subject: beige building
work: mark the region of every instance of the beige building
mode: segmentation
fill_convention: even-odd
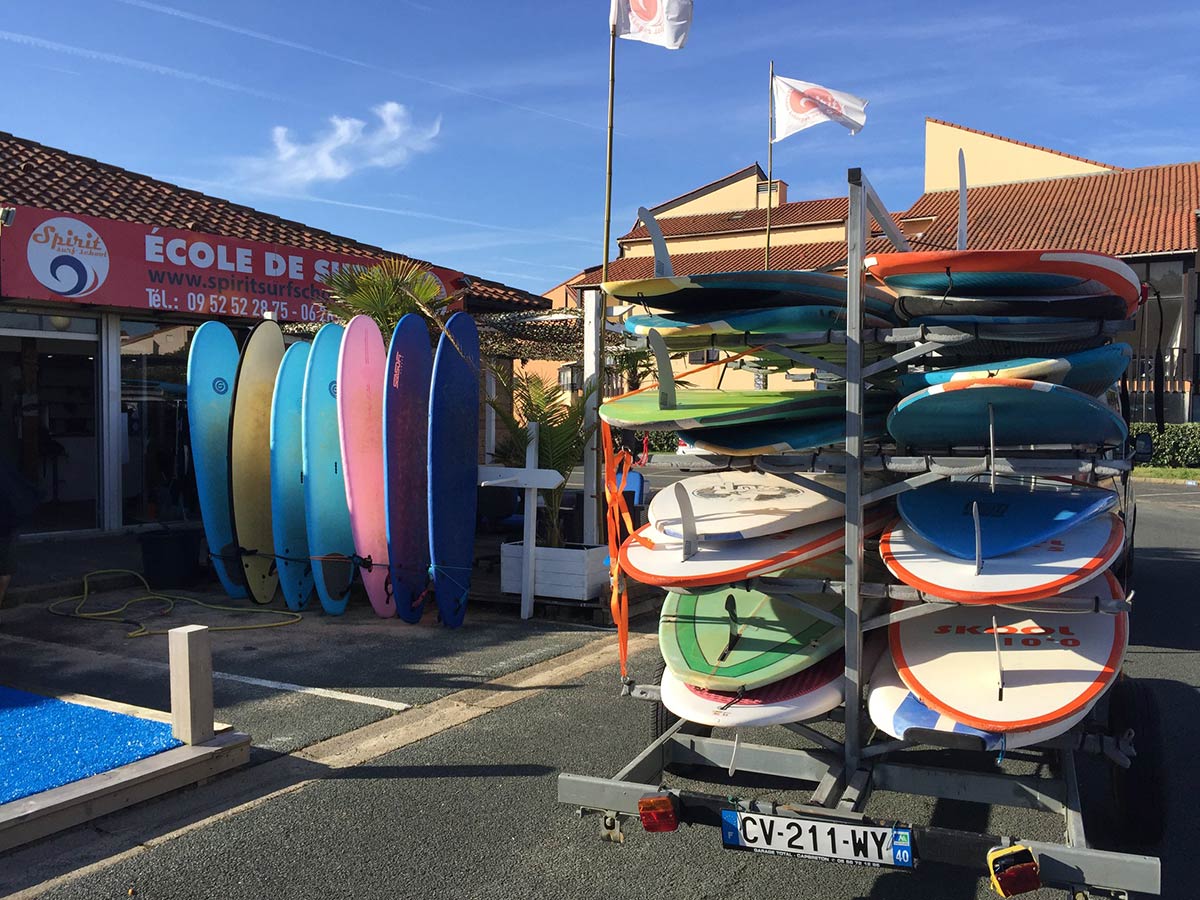
[[[1147,389],[1160,320],[1165,338],[1168,419],[1193,419],[1191,398],[1197,381],[1196,331],[1197,263],[1200,199],[1200,161],[1128,169],[929,117],[925,122],[924,192],[906,211],[891,214],[915,249],[954,249],[957,225],[958,153],[961,148],[966,159],[969,247],[983,249],[1059,247],[1089,249],[1122,257],[1150,286],[1153,299],[1138,317],[1138,332],[1126,338],[1136,349],[1130,384],[1138,414],[1138,390]],[[770,269],[838,269],[845,256],[846,197],[789,200],[786,182],[777,180],[769,189],[764,171],[756,163],[651,208],[664,234],[676,275],[765,268],[767,198],[772,196]],[[653,273],[653,252],[647,230],[640,221],[617,240],[618,254],[609,264],[610,280],[649,278]],[[545,293],[555,307],[578,306],[584,293],[598,287],[600,268],[596,265]],[[724,387],[748,387],[756,383],[752,373],[734,371],[724,375]],[[714,351],[702,351],[679,363],[677,371],[717,356]],[[771,389],[802,386],[773,374],[767,379]],[[694,380],[697,385],[714,385],[719,367]],[[875,234],[870,250],[889,250],[888,241]]]

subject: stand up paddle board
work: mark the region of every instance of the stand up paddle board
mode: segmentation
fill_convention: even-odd
[[[427,463],[428,445],[428,419],[432,353],[428,328],[421,315],[407,314],[401,318],[393,333],[388,353],[383,402],[383,452],[386,508],[386,528],[392,592],[398,616],[409,622],[419,621],[424,609],[424,592],[429,578],[428,499]]]
[[[978,572],[975,561],[955,557],[915,534],[902,520],[896,520],[880,540],[880,554],[889,571],[906,584],[933,596],[963,604],[1017,603],[1058,595],[1088,582],[1106,571],[1124,547],[1125,530],[1121,520],[1116,514],[1105,513],[1075,525],[1051,539],[1006,555],[983,560]]]
[[[874,725],[891,737],[916,743],[953,749],[998,752],[1032,746],[1050,740],[1068,731],[1085,718],[1095,701],[1068,717],[1053,724],[1025,731],[1011,732],[986,731],[963,724],[926,706],[903,682],[897,672],[890,653],[884,653],[872,670],[867,696],[867,710]]]
[[[314,591],[314,582],[306,529],[302,464],[302,406],[304,379],[310,349],[308,343],[295,343],[285,352],[277,374],[271,413],[270,438],[271,478],[271,509],[277,568],[281,590],[288,608],[298,612],[306,607]]]
[[[356,552],[364,561],[360,565],[363,583],[375,613],[385,618],[395,615],[395,603],[390,595],[383,467],[383,394],[386,353],[378,325],[368,315],[357,315],[347,324],[342,340],[338,363],[338,395],[337,406],[347,501]]]
[[[992,378],[964,381],[952,381],[930,387],[902,399],[888,417],[888,430],[897,441],[911,447],[988,446],[993,425],[996,446],[1076,444],[1097,445],[1119,445],[1126,439],[1129,430],[1121,416],[1091,396],[1059,385],[1014,378]]]
[[[1116,492],[1096,488],[1062,485],[1047,485],[1036,489],[1016,484],[998,484],[993,491],[985,481],[957,482],[941,481],[903,493],[897,499],[898,511],[908,527],[918,536],[953,556],[974,562],[977,554],[975,516],[978,512],[980,547],[984,560],[998,557],[1054,538],[1084,521],[1114,508],[1118,499]]]
[[[230,418],[230,472],[229,489],[233,514],[233,534],[250,598],[263,605],[272,601],[278,584],[272,521],[271,490],[270,419],[275,380],[284,352],[282,333],[277,322],[265,320],[255,325],[247,339],[238,367]]]
[[[1074,250],[957,250],[879,254],[864,260],[864,267],[898,293],[986,295],[1085,294],[1114,294],[1122,298],[1130,315],[1135,312],[1141,293],[1140,281],[1129,266],[1117,258],[1094,252]]]
[[[1119,343],[1058,357],[1025,357],[997,362],[975,363],[963,366],[903,374],[897,379],[901,395],[908,395],[934,385],[948,382],[989,378],[1018,378],[1060,384],[1092,396],[1100,395],[1119,379],[1128,366],[1133,350],[1128,344]]]
[[[199,505],[206,539],[214,568],[227,594],[234,599],[246,598],[247,593],[233,532],[229,484],[229,438],[230,416],[239,357],[237,343],[228,327],[216,320],[201,324],[192,337],[187,366],[187,399],[189,430]]]
[[[665,670],[661,682],[661,699],[665,707],[677,716],[688,721],[715,727],[757,727],[802,721],[823,715],[840,706],[844,697],[844,653],[839,648],[835,653],[805,670],[760,688],[743,693],[714,691],[684,683],[669,669]]]
[[[660,649],[668,668],[681,682],[711,689],[733,691],[756,689],[808,668],[844,645],[844,627],[824,620],[782,598],[775,598],[759,590],[725,588],[701,594],[668,593],[660,616],[659,633]],[[819,594],[800,598],[807,604],[841,618],[844,600],[837,594]]]
[[[845,415],[831,414],[828,418],[805,421],[783,420],[738,426],[682,430],[678,433],[680,438],[703,452],[731,456],[753,456],[797,452],[843,443],[845,439]],[[863,424],[863,436],[865,440],[874,440],[887,435],[885,411],[891,407],[894,397],[888,394],[873,412],[872,392],[867,394],[867,412]]]
[[[820,493],[814,488],[771,473],[735,470],[706,473],[689,477],[676,484],[658,491],[650,502],[647,512],[650,524],[669,537],[683,538],[683,529],[677,490],[684,490],[691,509],[697,539],[703,541],[726,541],[759,537],[839,517],[844,514],[844,503]],[[809,478],[832,491],[844,491],[845,478],[837,475],[816,475]],[[864,493],[878,486],[879,482],[868,478],[863,487]]]
[[[619,552],[620,565],[626,574],[638,581],[688,592],[693,589],[734,583],[749,578],[780,571],[838,550],[844,546],[844,521],[839,520],[819,523],[792,530],[746,540],[698,543],[696,554],[683,558],[684,543],[646,524],[624,542]],[[864,526],[865,535],[877,534],[885,527],[892,514],[893,505],[886,503],[866,510]]]
[[[792,306],[775,308],[694,312],[683,312],[666,315],[647,314],[629,316],[624,323],[625,332],[643,337],[656,329],[670,348],[675,341],[700,337],[752,333],[776,333],[780,334],[814,332],[845,329],[846,307],[822,306]],[[866,327],[888,327],[889,323],[880,317],[867,314]]]
[[[480,355],[477,330],[472,317],[460,311],[451,316],[437,345],[431,382],[428,448],[428,503],[431,574],[441,622],[454,628],[462,624],[465,614],[473,562],[477,494]]]
[[[935,294],[931,295],[901,295],[895,305],[896,314],[903,322],[921,318],[939,318],[944,316],[995,317],[1023,317],[1122,320],[1129,314],[1125,300],[1113,294],[1018,296],[965,296]]]
[[[679,388],[676,392],[677,406],[671,410],[660,407],[658,391],[651,389],[608,400],[601,405],[599,412],[602,419],[614,427],[644,430],[678,430],[747,423],[766,420],[804,420],[829,417],[836,412],[845,410],[845,390],[807,390],[785,391]]]
[[[639,303],[654,309],[670,311],[700,311],[819,305],[845,306],[847,286],[845,278],[820,272],[788,270],[713,273],[604,283],[603,291],[620,303]],[[875,287],[867,286],[865,298],[866,309],[889,319],[895,296]]]
[[[337,413],[337,367],[344,328],[340,324],[328,323],[320,328],[311,347],[305,373],[302,418],[302,461],[305,519],[316,589],[325,614],[336,615],[344,614],[354,576],[354,540],[347,505]]]
[[[1010,607],[954,607],[889,625],[889,640],[896,669],[905,685],[928,707],[965,725],[991,732],[1026,731],[1052,725],[1083,712],[1100,696],[1118,674],[1127,644],[1127,613],[1055,613]],[[1114,598],[1121,596],[1120,585],[1110,576],[1106,580]]]

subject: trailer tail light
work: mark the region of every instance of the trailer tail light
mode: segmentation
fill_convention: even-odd
[[[987,863],[992,887],[1000,897],[1011,897],[1036,890],[1042,886],[1038,863],[1031,850],[1023,845],[1015,845],[1008,847],[996,848],[988,852]]]
[[[638,802],[639,817],[644,830],[648,832],[668,832],[676,830],[679,824],[678,814],[674,798],[669,793],[640,798]]]

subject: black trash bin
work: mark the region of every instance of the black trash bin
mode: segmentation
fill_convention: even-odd
[[[156,589],[185,587],[192,586],[200,580],[199,559],[201,532],[192,530],[163,530],[139,534],[143,564],[143,573],[150,587]]]

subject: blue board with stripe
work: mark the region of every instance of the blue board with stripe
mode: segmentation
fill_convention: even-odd
[[[474,558],[475,517],[478,475],[479,374],[480,362],[478,334],[472,317],[460,311],[451,316],[438,343],[434,359],[430,393],[428,445],[428,498],[430,571],[441,621],[449,627],[458,627],[464,620]]]
[[[295,612],[307,607],[314,590],[312,564],[309,557],[302,472],[302,404],[305,373],[310,348],[308,344],[297,342],[286,351],[277,374],[272,404],[270,434],[272,524],[279,582],[287,606]]]
[[[907,524],[921,537],[955,557],[972,560],[976,557],[974,510],[978,508],[980,541],[983,559],[1014,552],[1052,538],[1117,505],[1117,496],[1114,492],[1097,488],[1071,487],[1031,489],[1026,485],[998,484],[993,491],[987,481],[955,482],[942,481],[900,494],[897,499],[898,511]]]
[[[424,608],[424,592],[429,578],[428,497],[427,459],[429,404],[432,356],[429,330],[423,317],[408,313],[401,318],[393,333],[388,351],[383,400],[383,434],[386,529],[392,594],[398,616],[410,622],[420,621]]]
[[[990,422],[994,420],[995,446],[1072,444],[1117,445],[1126,439],[1129,430],[1119,414],[1087,394],[1062,386],[1020,379],[980,379],[935,385],[902,399],[888,416],[887,428],[896,441],[914,448],[939,448],[959,445],[985,447],[990,443]]]
[[[320,329],[310,349],[304,378],[302,420],[302,467],[304,483],[305,519],[316,591],[326,614],[339,615],[345,611],[356,568],[352,561],[355,550],[345,490],[337,412],[337,366],[343,331],[341,324],[329,323]]]
[[[187,364],[187,402],[190,436],[198,499],[207,543],[215,570],[226,593],[233,599],[245,599],[248,594],[233,538],[232,511],[229,489],[229,430],[234,386],[239,358],[238,345],[230,329],[221,322],[211,321],[201,325],[193,336]]]

